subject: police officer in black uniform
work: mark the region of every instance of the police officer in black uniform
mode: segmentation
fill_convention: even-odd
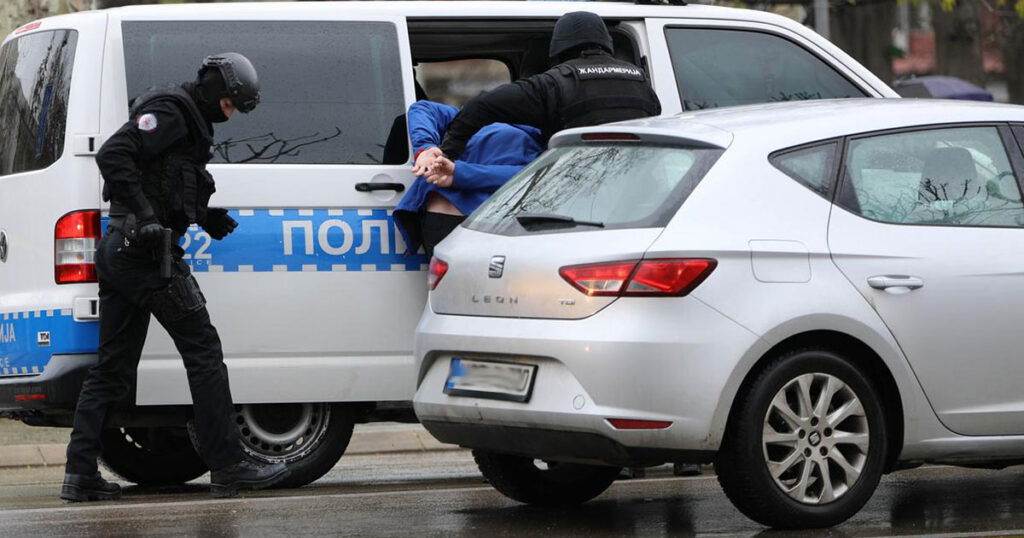
[[[100,308],[100,339],[97,363],[90,371],[82,389],[75,414],[61,498],[71,501],[110,500],[120,498],[120,487],[101,478],[96,459],[102,453],[101,434],[110,406],[129,397],[152,314],[171,336],[185,364],[192,397],[200,455],[211,471],[211,490],[215,496],[232,496],[240,489],[268,487],[289,474],[284,464],[258,465],[244,458],[233,421],[234,411],[220,340],[207,311],[204,298],[177,245],[188,226],[197,223],[214,239],[221,240],[238,226],[225,209],[207,207],[215,185],[205,166],[210,158],[214,123],[226,122],[235,110],[249,113],[259,102],[258,73],[247,58],[235,52],[206,57],[195,82],[151,88],[133,101],[127,122],[103,144],[95,158],[104,179],[104,199],[110,201],[110,223],[96,250]]]
[[[604,23],[598,15],[588,12],[571,12],[559,18],[554,28],[549,55],[560,63],[546,72],[500,86],[467,102],[449,125],[440,149],[449,161],[458,158],[470,138],[484,126],[496,122],[527,124],[538,128],[543,132],[545,143],[555,132],[568,128],[586,126],[657,115],[661,113],[660,103],[642,70],[630,63],[613,58],[613,41]]]

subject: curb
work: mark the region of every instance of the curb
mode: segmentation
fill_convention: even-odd
[[[435,439],[419,424],[403,424],[399,425],[357,425],[344,456],[395,453],[409,453],[460,450],[464,449],[455,445],[441,443]],[[41,444],[0,446],[0,468],[63,466],[66,461],[66,444]]]

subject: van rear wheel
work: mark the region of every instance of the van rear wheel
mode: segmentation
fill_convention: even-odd
[[[197,478],[207,472],[206,466],[194,449],[185,428],[162,427],[106,429],[102,433],[103,452],[101,459],[105,466],[121,478],[142,486],[161,486],[181,484]]]
[[[341,404],[321,403],[299,403],[295,404],[248,404],[236,406],[235,422],[245,455],[252,460],[261,463],[286,463],[291,475],[273,487],[277,488],[295,488],[314,482],[332,469],[345,452],[353,431],[355,415],[349,407]]]
[[[559,462],[545,462],[526,457],[495,453],[483,450],[473,450],[473,455],[480,471],[493,487],[509,498],[527,504],[543,506],[563,506],[576,505],[590,500],[604,492],[616,479],[622,468]]]

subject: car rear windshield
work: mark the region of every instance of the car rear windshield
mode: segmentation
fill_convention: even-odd
[[[510,180],[479,208],[465,223],[468,228],[479,231],[509,235],[607,229],[658,227],[664,226],[693,190],[722,151],[715,149],[640,145],[619,143],[562,147],[548,151]]]
[[[57,30],[30,34],[7,42],[0,51],[0,125],[3,133],[0,137],[0,176],[46,168],[59,159],[64,147],[68,100],[77,38],[77,32],[68,30]]]

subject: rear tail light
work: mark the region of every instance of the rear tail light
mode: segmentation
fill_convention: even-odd
[[[713,271],[717,264],[716,259],[662,259],[581,265],[564,267],[559,270],[560,275],[575,288],[590,296],[684,296],[693,290]]]
[[[431,292],[436,288],[439,283],[448,270],[448,264],[440,259],[433,257],[430,262],[428,278],[428,288]]]
[[[55,279],[57,284],[96,282],[95,255],[96,247],[101,235],[100,230],[100,212],[96,210],[88,210],[69,213],[57,221],[54,237],[55,249]]]

